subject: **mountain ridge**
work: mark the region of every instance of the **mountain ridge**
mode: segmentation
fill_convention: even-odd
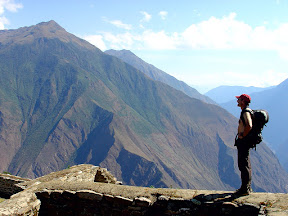
[[[205,95],[211,98],[219,104],[222,104],[234,99],[235,97],[235,96],[243,94],[243,93],[250,94],[263,91],[269,89],[276,87],[274,86],[264,88],[251,86],[250,87],[238,86],[220,86],[210,90],[210,91],[204,94]]]
[[[195,89],[185,83],[185,82],[177,80],[176,78],[170,75],[150,64],[144,61],[129,50],[106,50],[105,53],[116,57],[131,65],[139,70],[154,80],[162,82],[167,84],[174,88],[183,92],[189,96],[193,98],[199,99],[203,101],[208,103],[215,104],[215,102],[208,97],[201,94]]]
[[[75,36],[69,33],[63,28],[53,20],[52,20],[48,22],[44,22],[28,27],[23,27],[16,30],[1,30],[0,33],[0,46],[10,45],[15,44],[19,44],[32,43],[35,39],[44,38],[57,38],[64,42],[69,43],[67,42],[72,42],[89,49],[95,49],[96,47],[90,44],[86,41]]]
[[[60,38],[48,36],[44,36],[27,43],[16,43],[12,45],[0,46],[0,112],[0,135],[1,139],[0,152],[0,169],[22,176],[35,177],[81,163],[90,163],[108,168],[119,179],[130,185],[165,187],[172,185],[180,188],[235,189],[240,182],[237,170],[236,153],[233,143],[238,120],[222,108],[191,97],[163,83],[154,81],[135,68],[115,57],[105,54],[95,47],[82,40],[75,39],[85,45],[70,41],[64,41]],[[252,160],[255,165],[253,172],[266,174],[262,176],[255,176],[252,187],[258,191],[285,191],[288,174],[284,172],[271,151],[263,144],[252,156]],[[68,33],[64,38],[72,36]],[[267,185],[267,181],[272,183]]]

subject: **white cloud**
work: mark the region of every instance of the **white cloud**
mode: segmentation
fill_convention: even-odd
[[[236,20],[236,13],[230,13],[229,16],[225,16],[220,19],[218,18],[212,17],[208,20],[189,26],[181,35],[182,48],[183,47],[190,49],[236,49],[259,50],[276,50],[282,58],[288,59],[288,23],[282,24],[275,30],[267,29],[265,25],[253,28],[249,25],[241,21]]]
[[[141,40],[138,35],[134,35],[128,32],[124,34],[119,34],[115,35],[107,32],[103,34],[103,39],[106,41],[110,42],[109,50],[110,49],[131,49],[133,45]]]
[[[246,23],[237,19],[237,13],[230,13],[228,16],[224,16],[220,18],[212,17],[199,23],[195,23],[189,26],[181,32],[169,32],[162,30],[157,31],[138,27],[137,31],[128,31],[122,34],[115,34],[108,32],[104,32],[94,37],[88,38],[84,38],[101,49],[108,49],[149,50],[181,50],[181,52],[192,50],[207,50],[218,51],[230,53],[230,51],[251,51],[257,53],[263,53],[260,51],[269,51],[278,52],[279,56],[285,60],[288,60],[288,23],[283,23],[282,25],[278,25],[276,29],[272,29],[264,25],[253,27]],[[231,85],[252,86],[265,87],[278,84],[288,77],[287,72],[285,73],[275,65],[277,69],[273,69],[273,62],[271,67],[264,71],[262,67],[255,71],[249,66],[245,60],[243,64],[235,62],[235,65],[240,65],[247,68],[247,74],[243,74],[236,66],[235,71],[230,66],[231,71],[212,71],[209,65],[206,66],[197,73],[197,66],[191,71],[185,71],[185,67],[180,70],[170,69],[165,68],[168,73],[187,83],[200,86],[205,86],[210,88],[222,85]],[[189,59],[186,64],[189,65]],[[216,55],[212,59],[215,60]],[[208,62],[212,60],[208,58]],[[235,61],[240,59],[232,59]]]
[[[105,51],[107,48],[103,40],[103,36],[101,35],[92,35],[88,36],[84,36],[83,39],[87,40],[89,42],[94,45],[98,48],[102,50],[103,51]]]
[[[123,22],[119,20],[116,20],[109,22],[119,28],[122,28],[127,30],[131,30],[132,26],[131,25],[122,23]]]
[[[0,0],[0,7],[6,8],[8,11],[13,12],[17,12],[19,8],[20,9],[23,8],[23,5],[19,3],[14,3],[14,1],[12,0]],[[0,11],[1,13],[1,8]]]
[[[149,22],[151,19],[152,17],[153,16],[144,11],[139,12],[144,16],[142,20],[140,21],[145,22]]]
[[[191,25],[182,32],[165,32],[164,30],[156,31],[145,29],[143,26],[139,28],[143,32],[139,33],[126,33],[122,34],[104,33],[102,39],[106,44],[108,48],[113,47],[120,47],[130,49],[154,49],[158,50],[181,49],[207,49],[222,50],[227,49],[250,50],[272,50],[277,51],[282,58],[288,60],[288,23],[282,24],[276,29],[267,29],[265,25],[261,26],[253,27],[242,21],[236,19],[237,13],[231,13],[227,16],[223,16],[222,18],[211,17],[207,20]],[[132,26],[124,24],[120,21],[109,22],[128,31]],[[141,12],[145,17],[146,22],[151,19],[151,15],[146,12]]]
[[[122,21],[118,20],[108,20],[107,18],[103,18],[105,21],[117,27],[118,28],[124,29],[126,30],[130,30],[132,29],[132,25],[123,23]]]
[[[0,17],[0,30],[1,30],[5,29],[5,25],[9,24],[9,20],[8,19],[4,17]]]
[[[5,11],[16,12],[23,7],[23,5],[18,3],[14,3],[14,0],[0,0],[0,29],[4,29],[5,27],[5,25],[9,24],[9,20],[4,16],[3,16],[5,13]]]
[[[159,14],[162,20],[165,20],[168,14],[168,12],[166,11],[160,11]]]
[[[232,13],[228,16],[225,16],[221,19],[213,17],[207,20],[190,26],[182,32],[175,32],[169,33],[162,30],[156,32],[151,30],[145,30],[141,24],[143,32],[130,38],[143,38],[145,44],[150,46],[146,48],[159,49],[184,49],[216,49],[239,48],[243,49],[243,46],[247,46],[250,50],[251,33],[253,30],[249,25],[239,21],[235,20],[236,16],[236,13]],[[143,48],[143,41],[139,40],[133,43],[135,49]],[[146,16],[145,20],[147,21],[151,19],[151,15],[146,12],[141,12]],[[113,46],[113,41],[110,41],[111,46]],[[257,36],[257,31],[253,34]],[[121,37],[119,34],[117,37]],[[104,35],[104,41],[106,38]]]
[[[142,45],[146,48],[145,49],[159,50],[168,49],[176,49],[177,47],[178,39],[177,41],[178,35],[176,32],[175,34],[170,36],[165,33],[165,31],[155,32],[148,30],[143,33],[142,37],[141,37],[144,44]]]
[[[177,39],[178,35],[176,34],[173,36],[169,36],[163,31],[158,32],[154,32],[150,30],[146,30],[141,34],[134,34],[127,32],[123,34],[113,34],[109,32],[104,32],[100,35],[93,35],[82,37],[84,39],[88,41],[102,50],[105,48],[108,49],[149,49],[153,50],[172,49],[177,49]],[[110,44],[106,48],[105,44]]]
[[[260,76],[256,74],[249,74],[247,75],[251,76],[251,81],[247,83],[249,84],[246,86],[253,86],[262,87],[266,87],[280,84],[282,81],[288,78],[288,74],[287,73],[279,72],[272,70],[268,70],[261,73],[261,76]],[[242,82],[244,83],[244,79]]]
[[[222,19],[218,19],[212,16],[209,20],[194,24],[193,24],[186,29],[182,34],[182,38],[183,46],[186,46],[188,48],[196,48],[217,49],[238,48],[242,48],[249,40],[249,35],[252,29],[249,25],[243,22],[235,20],[236,13],[232,13],[228,16],[224,16]]]

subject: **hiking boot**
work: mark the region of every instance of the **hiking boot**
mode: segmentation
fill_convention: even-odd
[[[252,191],[252,189],[248,188],[250,189],[245,189],[241,188],[237,190],[236,190],[234,194],[234,196],[238,197],[242,196],[246,196],[250,194]]]

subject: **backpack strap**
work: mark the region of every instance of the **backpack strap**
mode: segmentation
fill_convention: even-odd
[[[251,116],[251,119],[253,114],[252,108],[251,110],[249,107],[247,107],[241,111],[240,118],[242,121],[245,127],[246,125],[246,123],[243,115],[244,115],[245,112],[249,112]]]

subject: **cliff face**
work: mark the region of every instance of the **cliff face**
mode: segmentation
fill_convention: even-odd
[[[240,185],[239,174],[237,170],[236,151],[233,145],[238,121],[222,108],[191,97],[165,84],[154,81],[133,67],[114,57],[107,55],[88,43],[70,34],[52,21],[16,30],[0,31],[0,165],[0,169],[24,177],[35,178],[76,164],[87,163],[106,167],[120,180],[129,185],[180,188],[233,190]],[[257,152],[252,151],[253,175],[253,189],[258,191],[287,192],[288,175],[281,167],[273,153],[264,144],[258,147]]]

